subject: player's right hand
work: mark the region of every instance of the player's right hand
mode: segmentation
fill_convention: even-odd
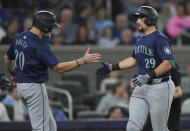
[[[135,88],[137,86],[135,85],[137,84],[133,83],[132,79],[130,83],[131,88]]]
[[[8,89],[6,88],[9,86],[10,82],[8,80],[1,78],[1,76],[5,75],[4,74],[0,74],[0,88],[2,90]]]
[[[96,53],[90,54],[90,48],[88,48],[84,56],[83,55],[84,63],[88,64],[89,63],[100,62],[98,61],[102,58],[101,57],[100,53]]]
[[[131,88],[135,88],[136,86],[136,85],[132,80],[133,79],[137,77],[139,75],[135,74],[134,74],[132,78],[130,82],[130,84]]]
[[[104,61],[100,61],[100,63],[104,66],[96,70],[96,74],[99,75],[104,75],[110,73],[112,70],[112,64],[110,64]]]

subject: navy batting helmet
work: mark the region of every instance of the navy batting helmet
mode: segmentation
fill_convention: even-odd
[[[33,20],[33,21],[32,25],[40,30],[45,33],[51,32],[54,27],[58,27],[59,25],[60,24],[56,23],[56,18],[55,14],[51,13],[53,12],[45,11],[39,11],[34,15]]]
[[[148,26],[154,25],[155,27],[157,25],[158,15],[157,11],[153,8],[149,6],[142,6],[137,10],[139,11],[133,14],[135,16],[140,16],[145,17],[145,24]]]

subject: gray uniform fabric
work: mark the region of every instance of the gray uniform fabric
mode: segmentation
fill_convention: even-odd
[[[18,83],[17,86],[17,90],[19,97],[20,97],[25,100],[26,104],[27,108],[28,107],[30,119],[33,130],[34,131],[57,131],[57,128],[56,123],[51,112],[50,111],[49,107],[48,98],[47,92],[45,84],[35,83]]]
[[[170,79],[169,81],[163,82],[157,84],[149,85],[145,84],[141,86],[137,86],[134,90],[131,97],[129,107],[129,120],[127,126],[127,131],[140,131],[142,130],[147,118],[148,114],[150,113],[153,130],[154,131],[169,131],[167,126],[167,122],[169,114],[170,108],[175,90],[174,82]]]

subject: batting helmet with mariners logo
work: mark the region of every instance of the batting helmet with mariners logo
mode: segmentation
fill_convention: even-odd
[[[51,32],[54,27],[58,27],[59,25],[60,24],[56,23],[56,18],[55,14],[51,13],[53,12],[47,11],[39,11],[34,15],[33,20],[33,21],[32,25],[37,28],[41,30],[42,32],[46,33]]]
[[[157,11],[153,8],[149,6],[141,6],[136,13],[133,14],[133,15],[138,17],[139,16],[145,17],[145,24],[148,26],[154,25],[155,27],[157,25],[158,15]]]

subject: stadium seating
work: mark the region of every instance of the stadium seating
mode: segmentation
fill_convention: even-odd
[[[82,91],[82,86],[80,82],[76,81],[58,81],[55,83],[55,87],[56,87],[67,90],[71,93],[73,100],[73,110],[74,118],[76,117],[77,113],[77,112],[85,110],[89,110],[91,108],[88,106],[83,104]],[[65,103],[67,102],[66,97],[58,95],[57,94],[57,99],[62,102],[64,106],[68,104]]]
[[[86,93],[90,92],[89,91],[89,82],[88,84],[89,81],[87,72],[83,71],[73,71],[71,72],[67,72],[63,74],[62,79],[63,80],[76,81],[80,82],[82,86],[80,87],[82,87],[82,91]]]
[[[98,112],[87,110],[89,111],[82,111],[77,114],[77,118],[80,119],[99,119],[104,117],[104,115],[100,113],[96,113]]]

